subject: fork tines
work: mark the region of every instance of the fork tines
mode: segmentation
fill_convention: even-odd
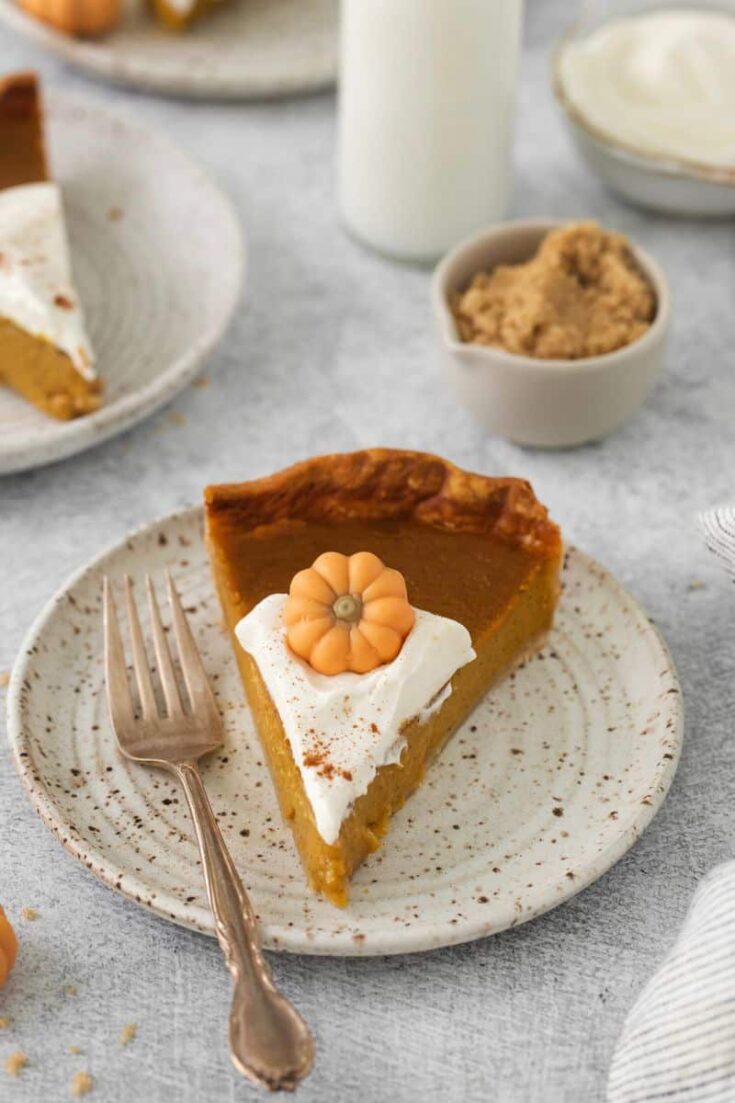
[[[215,700],[198,650],[170,573],[166,571],[166,583],[179,662],[188,694],[188,703],[182,693],[161,617],[151,575],[145,575],[148,608],[158,677],[165,703],[165,714],[170,720],[183,719],[189,710],[194,715],[218,717]],[[103,594],[106,680],[112,720],[115,727],[129,725],[135,721],[135,709],[128,679],[124,648],[110,580],[105,576]],[[156,720],[161,716],[152,679],[148,656],[130,577],[126,573],[123,583],[133,667],[143,720]]]

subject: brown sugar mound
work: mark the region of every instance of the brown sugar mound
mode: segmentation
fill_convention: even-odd
[[[656,294],[637,262],[625,236],[604,230],[594,222],[578,222],[561,227],[547,234],[533,259],[519,265],[501,265],[490,272],[478,272],[465,292],[456,295],[451,305],[461,341],[503,348],[510,352],[543,359],[576,359],[609,353],[640,338],[650,326],[656,314]]]

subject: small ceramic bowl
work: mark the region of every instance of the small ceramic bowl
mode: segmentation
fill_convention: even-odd
[[[579,31],[573,26],[556,49],[552,66],[552,84],[555,97],[563,111],[569,133],[581,156],[600,179],[612,190],[629,201],[644,207],[675,215],[694,217],[722,217],[735,214],[735,169],[723,168],[652,154],[621,144],[592,125],[570,100],[565,91],[562,75],[562,59],[565,48]]]
[[[659,266],[643,251],[634,246],[635,257],[656,292],[657,308],[653,323],[643,336],[623,348],[603,355],[575,360],[544,360],[511,353],[502,349],[461,342],[450,306],[452,293],[464,290],[477,272],[491,270],[499,264],[524,262],[532,257],[549,231],[562,223],[554,220],[529,220],[499,224],[458,245],[436,267],[432,283],[432,300],[437,322],[442,364],[451,385],[461,402],[491,431],[523,445],[547,448],[571,447],[600,439],[617,429],[644,402],[661,370],[670,314],[670,297],[667,282]]]

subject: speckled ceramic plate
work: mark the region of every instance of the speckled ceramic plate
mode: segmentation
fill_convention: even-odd
[[[331,85],[336,77],[338,0],[230,0],[182,35],[159,28],[151,16],[145,0],[126,0],[122,25],[111,34],[95,40],[71,38],[27,15],[14,0],[0,0],[0,20],[71,64],[95,76],[117,83],[166,94],[203,99],[237,99],[280,96],[308,92]]]
[[[578,550],[568,552],[558,621],[546,649],[490,694],[433,765],[423,785],[394,820],[383,847],[356,872],[349,908],[336,910],[308,891],[287,829],[282,824],[211,583],[201,536],[201,511],[195,509],[152,524],[95,560],[63,588],[33,625],[13,673],[8,700],[10,741],[22,781],[39,813],[67,849],[106,883],[165,918],[212,934],[190,820],[177,784],[166,775],[149,771],[121,759],[107,719],[103,681],[100,597],[102,574],[138,576],[173,568],[225,718],[226,744],[204,766],[205,782],[220,823],[260,916],[266,944],[271,948],[324,954],[367,955],[423,950],[485,936],[535,917],[572,896],[606,871],[635,841],[662,802],[676,768],[682,734],[682,708],[677,676],[664,643],[636,603],[604,569]]]
[[[62,189],[74,272],[105,389],[104,405],[93,415],[62,423],[47,417],[6,389],[0,386],[0,474],[38,466],[78,452],[126,429],[169,400],[194,378],[205,357],[223,334],[240,295],[243,263],[242,234],[230,202],[202,171],[163,137],[144,127],[104,110],[49,91],[46,97],[52,170]]]

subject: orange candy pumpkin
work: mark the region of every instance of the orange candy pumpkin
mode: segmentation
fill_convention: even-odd
[[[16,960],[18,945],[14,931],[1,905],[0,908],[0,987],[3,986]]]
[[[320,674],[331,675],[347,672],[363,674],[393,660],[398,654],[414,623],[414,612],[408,601],[405,580],[400,572],[388,567],[374,553],[362,551],[349,556],[336,552],[327,552],[319,556],[310,568],[298,572],[292,580],[284,614],[288,643],[292,651]]]
[[[122,4],[120,0],[21,0],[21,5],[29,14],[67,34],[75,36],[95,36],[106,33],[113,29],[120,21]]]

